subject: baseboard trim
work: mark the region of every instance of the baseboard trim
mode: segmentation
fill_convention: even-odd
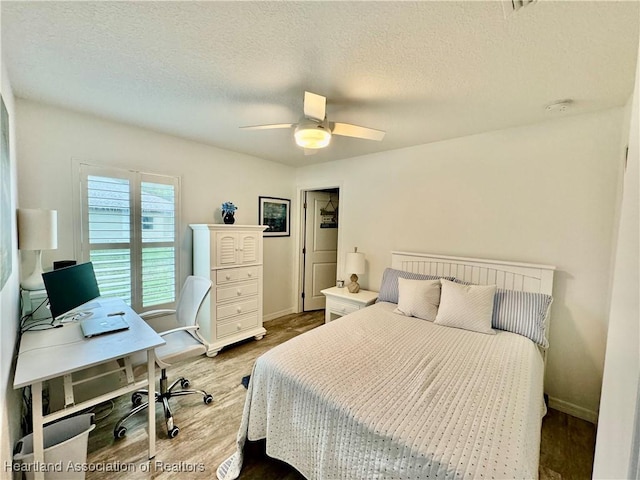
[[[293,307],[287,309],[272,313],[267,315],[263,315],[263,322],[267,322],[283,316],[295,313],[295,311]]]
[[[576,405],[554,397],[549,397],[549,407],[559,411],[576,417],[597,425],[598,413],[594,411]]]

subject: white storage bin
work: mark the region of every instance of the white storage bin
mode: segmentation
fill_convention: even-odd
[[[22,462],[27,480],[34,479],[34,468],[39,466],[46,480],[83,480],[85,476],[84,466],[86,465],[88,437],[91,430],[95,428],[93,413],[70,417],[44,427],[44,465],[40,466],[34,465],[33,442],[33,434],[27,435],[18,441],[14,454],[14,460]],[[70,462],[74,468],[69,468]]]

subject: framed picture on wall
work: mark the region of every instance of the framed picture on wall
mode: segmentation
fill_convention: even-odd
[[[13,246],[11,228],[11,219],[14,214],[11,207],[12,198],[11,187],[11,165],[9,137],[9,119],[7,110],[5,106],[4,99],[0,97],[1,133],[0,156],[0,184],[1,188],[0,199],[0,291],[3,288],[12,271]]]
[[[290,236],[290,200],[282,198],[259,196],[259,225],[269,226],[264,232],[264,237]]]

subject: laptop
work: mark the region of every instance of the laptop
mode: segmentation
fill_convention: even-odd
[[[116,316],[104,317],[92,317],[85,319],[80,322],[84,337],[86,338],[124,330],[128,329],[130,327],[121,315],[114,315]]]

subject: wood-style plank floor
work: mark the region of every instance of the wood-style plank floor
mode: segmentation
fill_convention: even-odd
[[[277,344],[324,323],[324,311],[308,313],[289,315],[266,323],[267,335],[260,341],[252,340],[224,349],[214,358],[202,357],[197,360],[177,365],[168,371],[170,380],[182,375],[190,379],[193,388],[203,389],[214,395],[214,402],[207,407],[197,395],[172,399],[175,423],[180,427],[180,434],[174,439],[168,439],[161,408],[157,405],[157,455],[151,462],[147,458],[147,443],[146,412],[129,421],[127,437],[114,441],[112,430],[115,422],[130,409],[130,396],[117,398],[112,413],[106,407],[96,411],[97,427],[89,436],[86,479],[93,480],[121,478],[134,479],[212,479],[220,463],[235,451],[235,440],[241,417],[246,391],[240,382],[243,376],[249,374],[256,358]],[[595,439],[595,426],[589,423],[551,409],[543,421],[540,463],[540,478],[554,480],[591,479]],[[298,480],[304,477],[286,464],[266,457],[263,444],[257,442],[248,446],[241,479],[282,480]]]

